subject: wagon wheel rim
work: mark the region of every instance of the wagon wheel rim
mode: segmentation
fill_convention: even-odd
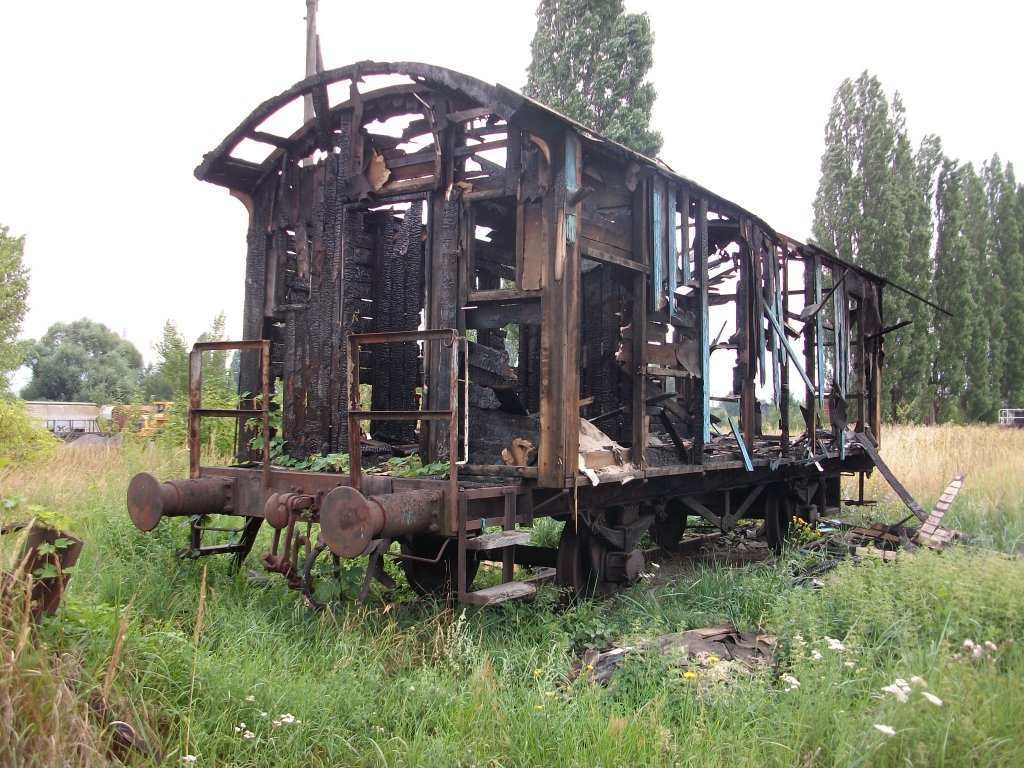
[[[767,489],[764,508],[765,534],[768,545],[777,555],[782,551],[791,531],[791,522],[794,506],[784,487],[772,487]]]
[[[676,499],[671,499],[666,506],[664,519],[657,520],[650,528],[650,535],[654,542],[665,552],[671,554],[678,554],[682,549],[681,540],[687,529],[687,512],[685,506]]]
[[[568,602],[593,597],[599,593],[599,572],[594,566],[595,551],[599,555],[600,545],[583,530],[577,530],[575,525],[570,521],[564,526],[559,542],[556,560],[556,584],[561,588],[564,600]]]
[[[446,539],[440,536],[419,535],[408,537],[401,542],[401,554],[414,557],[431,559],[441,555],[437,563],[424,562],[423,560],[405,559],[400,563],[411,588],[421,597],[444,597],[454,592],[457,570],[457,544],[454,539],[450,539],[442,554],[441,549]],[[479,567],[479,561],[467,553],[466,568],[466,585],[468,590],[474,579]]]

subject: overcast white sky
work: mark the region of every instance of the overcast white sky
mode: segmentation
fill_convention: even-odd
[[[27,237],[25,260],[31,269],[30,309],[22,335],[37,338],[53,323],[87,317],[104,323],[133,342],[149,361],[165,320],[173,320],[191,343],[223,309],[231,335],[240,333],[246,219],[243,207],[221,188],[195,181],[191,171],[257,104],[303,78],[305,0],[177,0],[173,3],[61,0],[0,2],[2,109],[0,124],[0,223]],[[925,132],[939,133],[949,154],[979,164],[997,151],[1004,160],[1024,162],[1024,100],[1020,97],[1022,9],[1014,3],[878,2],[659,2],[627,0],[627,10],[648,12],[656,35],[652,78],[659,95],[652,124],[666,137],[662,157],[672,168],[758,214],[778,230],[801,240],[809,235],[827,112],[838,84],[866,69],[879,77],[889,95],[899,89],[908,111],[908,127],[915,146]],[[523,85],[535,20],[535,0],[498,3],[440,0],[436,2],[320,0],[319,29],[326,68],[366,59],[423,61],[519,89]]]

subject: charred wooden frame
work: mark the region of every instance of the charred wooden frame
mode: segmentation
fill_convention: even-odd
[[[737,509],[783,534],[792,513],[812,518],[839,503],[838,476],[868,469],[873,461],[848,432],[879,436],[885,279],[782,235],[747,210],[511,90],[422,63],[362,63],[314,75],[261,105],[196,168],[197,178],[228,188],[249,210],[240,392],[277,390],[286,449],[293,458],[347,451],[352,458],[349,474],[301,472],[271,466],[267,449],[269,396],[246,401],[263,419],[263,452],[251,452],[242,439],[236,468],[198,466],[198,419],[208,415],[241,418],[239,412],[209,412],[192,402],[193,480],[220,478],[231,487],[205,510],[245,517],[240,539],[229,550],[244,558],[264,519],[285,537],[263,561],[297,583],[325,545],[314,545],[314,526],[321,525],[334,555],[370,554],[369,580],[392,538],[400,539],[410,581],[430,589],[447,568],[459,599],[483,604],[530,593],[511,578],[514,560],[557,562],[558,580],[576,592],[591,594],[636,577],[639,536],[649,529],[664,547],[678,542],[688,515],[699,514],[720,527],[735,524]],[[512,532],[538,516],[572,518],[556,558],[539,556]],[[395,478],[363,473],[377,455],[395,453],[451,465],[441,477]],[[501,559],[505,583],[495,590],[468,591],[479,557]],[[149,525],[159,493],[150,480],[134,481],[128,505]],[[316,116],[286,132],[275,127],[310,96]],[[778,424],[763,424],[759,396],[778,407]],[[192,554],[206,554],[199,537],[193,539]],[[791,402],[803,412],[799,421],[790,418]],[[398,524],[399,507],[414,523]]]

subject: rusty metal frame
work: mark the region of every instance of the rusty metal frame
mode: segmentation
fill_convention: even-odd
[[[269,488],[271,467],[269,414],[270,404],[270,340],[256,340],[197,342],[193,347],[189,357],[189,432],[188,436],[190,479],[200,478],[201,421],[203,417],[249,419],[258,414],[261,418],[261,432],[263,443],[262,470],[263,488]],[[211,409],[202,407],[202,356],[203,352],[256,350],[260,351],[261,391],[261,407],[257,409]]]

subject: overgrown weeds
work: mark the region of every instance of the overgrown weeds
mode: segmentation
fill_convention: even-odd
[[[404,597],[394,604],[380,592],[366,608],[345,604],[311,615],[281,580],[264,584],[230,572],[225,561],[177,561],[172,554],[185,538],[178,521],[165,521],[150,535],[135,532],[124,510],[124,488],[132,474],[145,469],[164,479],[185,474],[185,453],[131,443],[121,451],[62,451],[51,461],[0,472],[0,490],[62,512],[86,545],[60,615],[22,641],[18,605],[4,603],[2,691],[7,696],[0,764],[50,765],[98,763],[106,745],[88,702],[103,693],[107,717],[128,720],[173,765],[192,755],[196,765],[239,766],[522,766],[619,765],[684,766],[1015,765],[1024,763],[1024,654],[1018,644],[1024,629],[1024,565],[1012,555],[1024,526],[1024,489],[1013,478],[1023,437],[991,428],[889,430],[883,454],[924,504],[931,503],[955,471],[968,471],[968,481],[951,514],[955,525],[979,536],[982,546],[918,553],[894,563],[843,563],[814,588],[793,579],[804,557],[793,549],[774,561],[741,566],[711,562],[676,570],[664,562],[661,576],[610,598],[559,611],[554,590],[542,590],[537,602],[480,611]],[[717,675],[710,667],[685,676],[666,659],[635,651],[606,687],[573,677],[572,664],[581,649],[616,644],[639,647],[650,638],[725,621],[778,638],[778,666],[742,675]],[[892,521],[903,513],[890,499],[867,513]],[[155,759],[134,751],[131,764],[147,765]],[[554,526],[537,536],[553,544]]]

